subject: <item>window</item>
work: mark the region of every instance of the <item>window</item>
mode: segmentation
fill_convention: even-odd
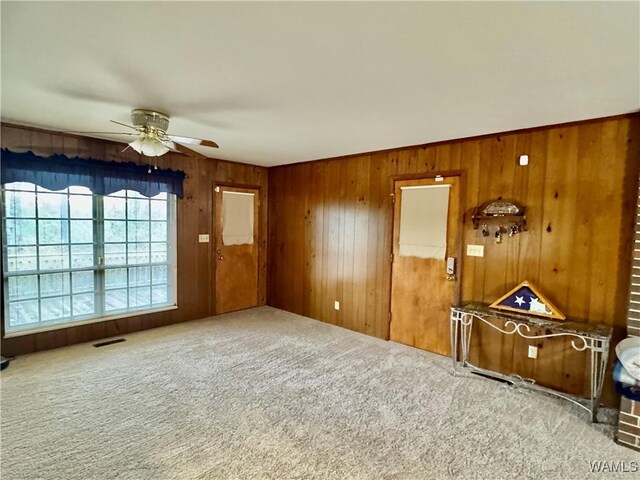
[[[124,190],[105,196],[93,194],[87,187],[73,187],[54,192],[27,182],[5,184],[3,191],[3,266],[5,335],[66,326],[73,323],[97,321],[175,306],[176,255],[175,250],[175,195],[162,193],[150,198],[131,190]]]

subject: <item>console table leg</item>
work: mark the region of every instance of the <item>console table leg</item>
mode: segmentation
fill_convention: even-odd
[[[591,419],[592,423],[596,423],[597,419],[598,397],[598,370],[597,353],[591,348],[590,355],[590,370],[591,374],[590,383],[591,390],[590,394],[591,406]]]
[[[590,351],[591,351],[591,404],[592,422],[597,423],[597,412],[599,407],[599,403],[605,378],[608,357],[609,345],[609,341],[593,341]]]
[[[458,313],[452,312],[450,317],[451,353],[453,364],[453,376],[456,376],[457,371],[458,343],[458,332],[459,328]]]
[[[462,360],[461,361],[463,366],[466,366],[468,362],[468,356],[470,345],[471,335],[473,323],[473,316],[467,316],[467,314],[463,314],[462,320],[461,335],[461,342],[462,352],[461,351]]]

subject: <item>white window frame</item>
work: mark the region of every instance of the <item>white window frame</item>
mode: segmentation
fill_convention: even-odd
[[[167,261],[159,263],[152,262],[139,264],[105,265],[104,258],[104,226],[103,195],[92,194],[93,199],[94,265],[90,267],[73,268],[70,263],[68,268],[45,270],[36,270],[8,272],[6,216],[6,192],[4,184],[1,189],[2,206],[1,217],[3,297],[4,301],[2,305],[4,326],[4,338],[14,337],[84,325],[150,314],[177,309],[177,195],[167,194]],[[95,312],[89,315],[38,322],[17,327],[9,325],[9,303],[8,278],[13,277],[42,274],[81,272],[82,271],[94,271]],[[111,314],[105,314],[105,271],[114,268],[151,267],[166,264],[168,290],[172,296],[168,304],[149,308],[142,307],[138,309],[129,307],[126,311],[120,310]],[[130,243],[126,238],[126,244]],[[38,299],[42,298],[38,293]]]

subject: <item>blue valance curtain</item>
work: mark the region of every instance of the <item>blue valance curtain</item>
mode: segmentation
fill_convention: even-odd
[[[26,182],[33,183],[50,190],[60,190],[70,186],[82,186],[90,188],[94,194],[106,195],[125,189],[136,191],[145,196],[151,197],[163,192],[174,194],[179,198],[183,198],[183,181],[186,176],[185,172],[168,169],[155,169],[149,172],[147,166],[126,162],[105,161],[93,159],[73,158],[58,154],[47,157],[38,156],[31,152],[18,153],[2,148],[1,155],[0,183]]]

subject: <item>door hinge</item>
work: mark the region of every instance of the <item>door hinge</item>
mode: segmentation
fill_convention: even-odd
[[[390,194],[392,201],[392,203],[395,203],[395,194],[393,193]]]
[[[388,323],[391,323],[392,319],[392,316],[391,312],[388,312]]]
[[[394,259],[394,255],[392,252],[390,255],[390,263],[393,263]]]

